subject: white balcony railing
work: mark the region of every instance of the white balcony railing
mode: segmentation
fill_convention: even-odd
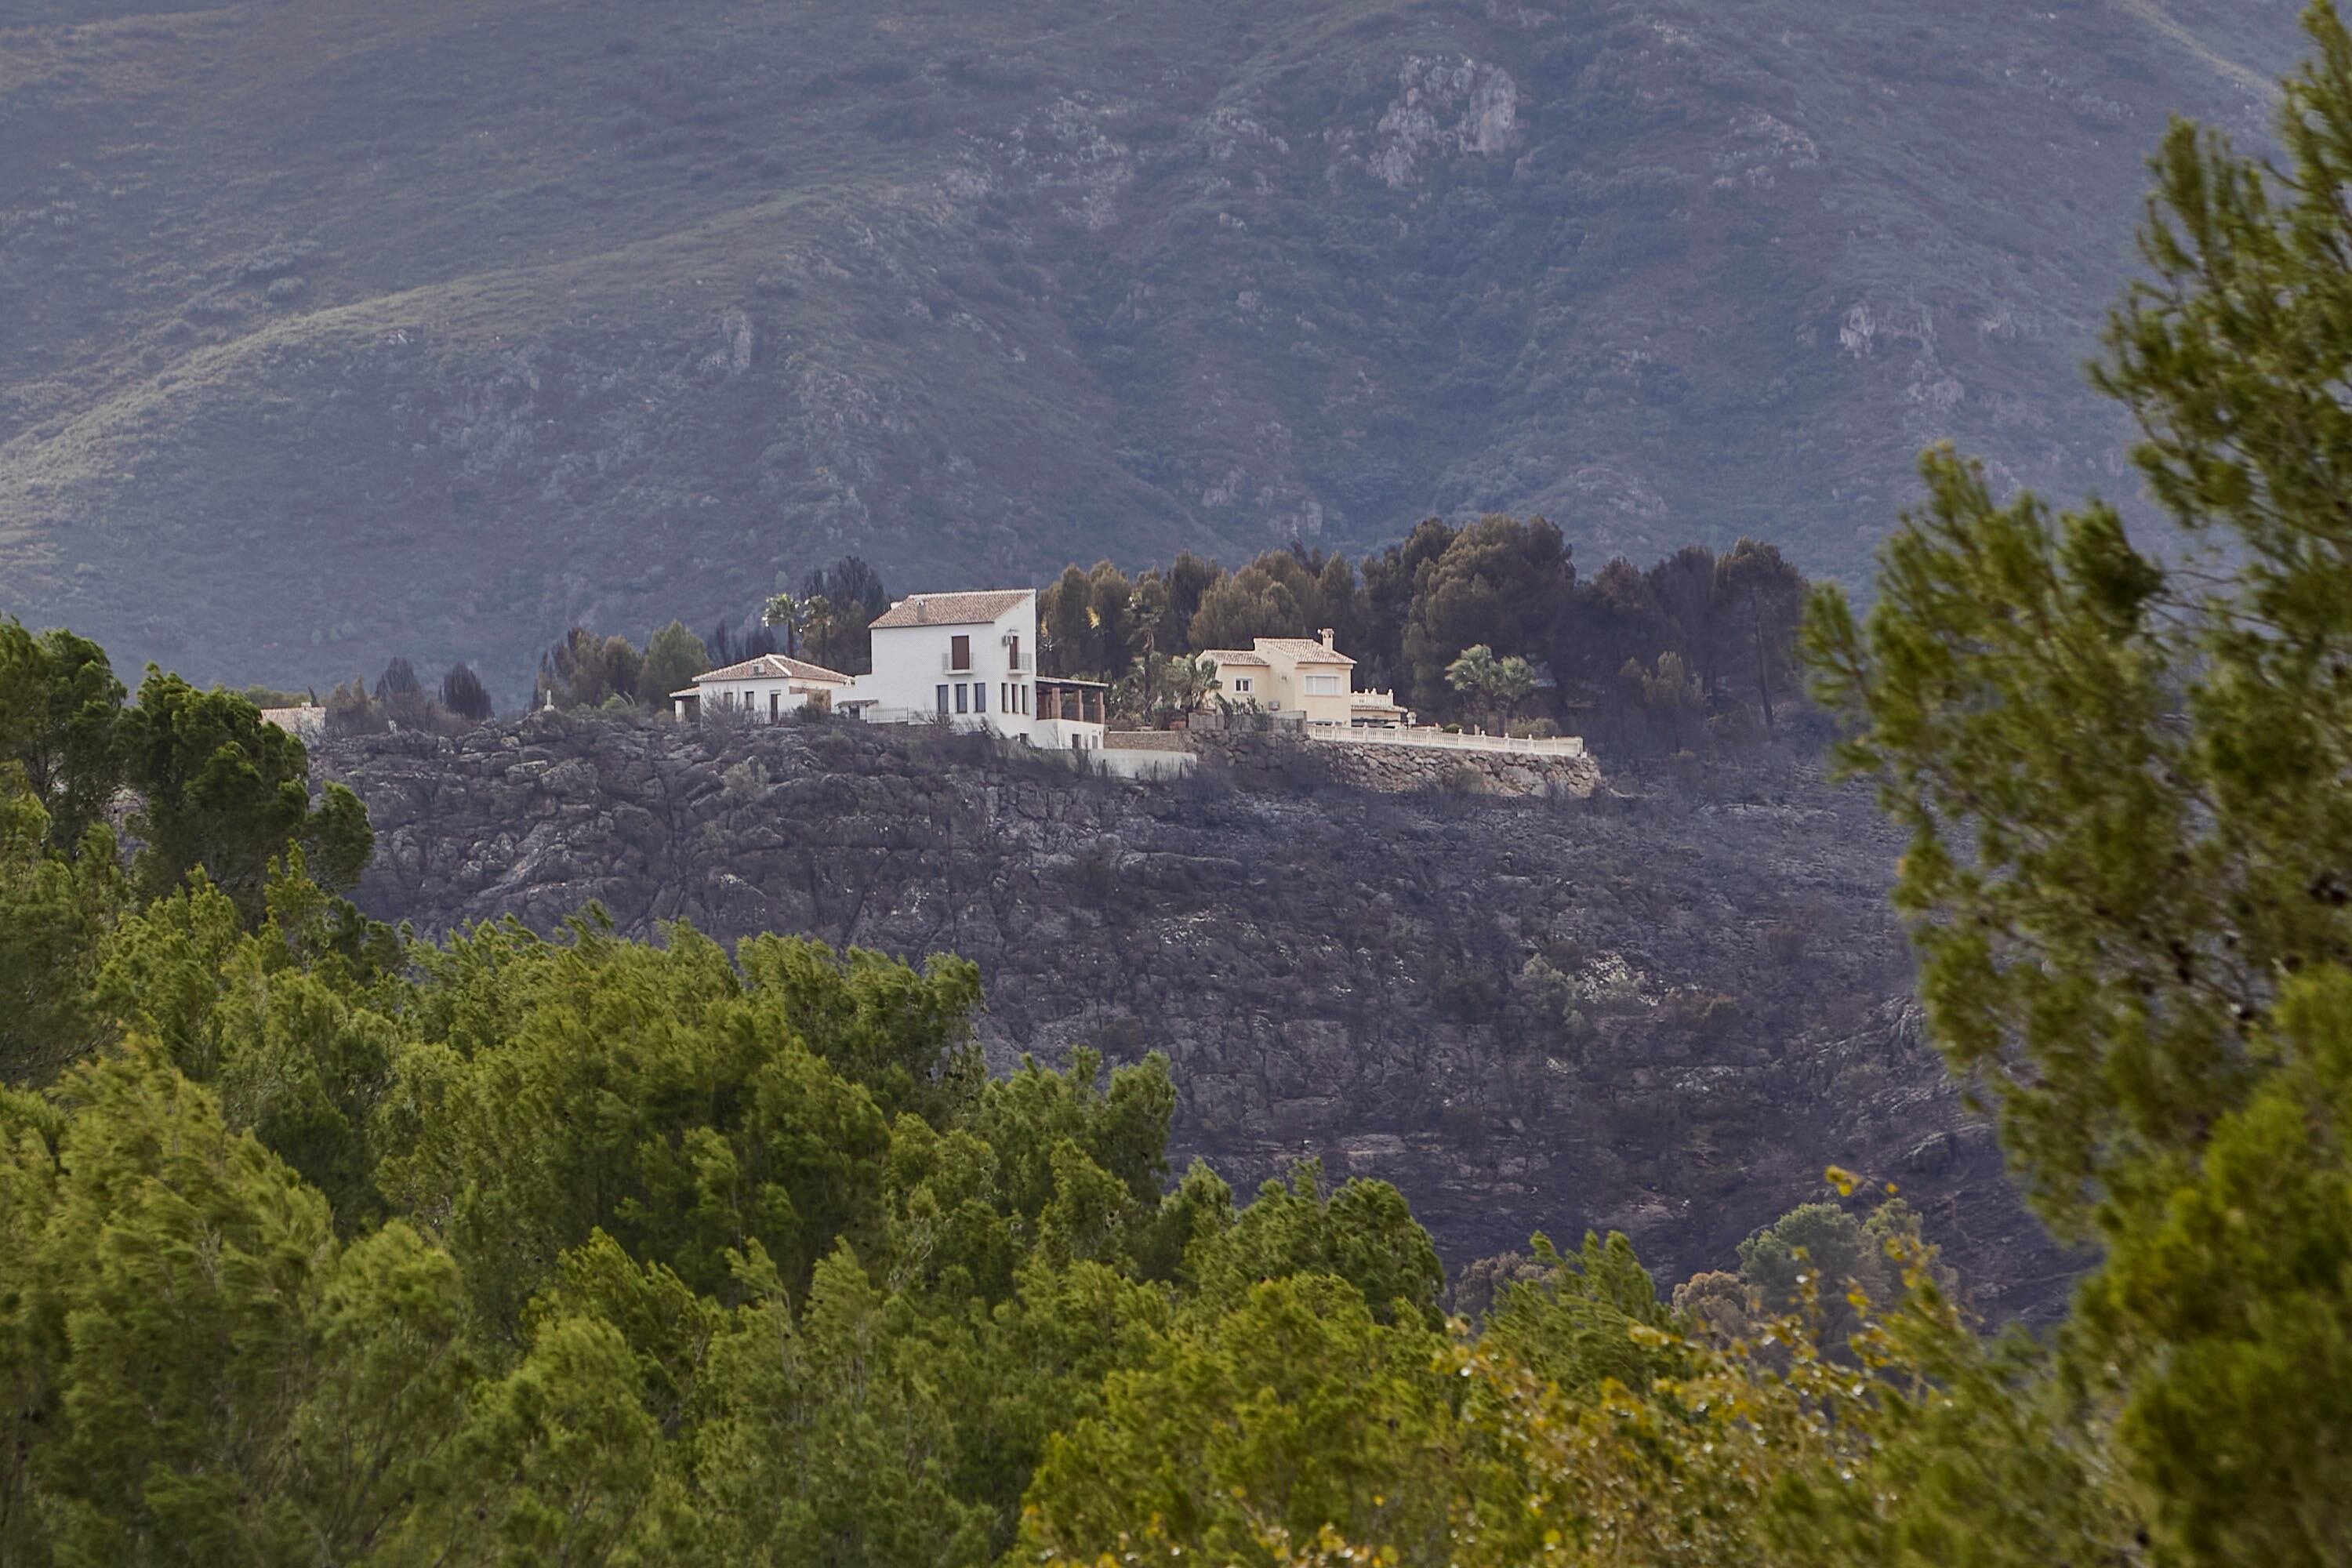
[[[1453,732],[1433,728],[1359,728],[1328,722],[1309,724],[1307,731],[1310,739],[1344,743],[1403,746],[1496,753],[1580,757],[1586,752],[1581,737],[1520,737],[1469,732]]]

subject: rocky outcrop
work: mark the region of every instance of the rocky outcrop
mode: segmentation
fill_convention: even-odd
[[[1711,799],[1377,794],[1335,783],[1294,745],[1287,770],[1216,766],[1169,783],[1129,784],[962,738],[825,721],[732,733],[546,714],[451,740],[407,734],[326,743],[317,761],[367,798],[380,846],[359,898],[371,913],[435,930],[510,913],[547,929],[593,899],[634,933],[678,919],[726,939],[769,929],[909,955],[951,950],[981,963],[989,991],[982,1037],[996,1064],[1089,1043],[1121,1061],[1158,1047],[1174,1062],[1179,1144],[1244,1184],[1314,1156],[1334,1173],[1384,1177],[1404,1188],[1452,1262],[1597,1226],[1628,1230],[1664,1277],[1724,1263],[1748,1230],[1818,1193],[1832,1162],[1900,1182],[1991,1311],[2030,1311],[2055,1300],[2064,1267],[2017,1206],[1985,1131],[1966,1114],[1920,1035],[1903,943],[1884,902],[1895,845],[1863,801],[1806,779],[1759,775]]]

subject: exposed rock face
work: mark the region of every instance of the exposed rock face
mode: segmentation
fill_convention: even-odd
[[[2063,1289],[2063,1263],[2017,1207],[1987,1131],[1966,1115],[1921,1037],[1902,942],[1883,898],[1895,846],[1864,802],[1796,778],[1712,804],[1365,794],[1318,775],[1318,747],[1239,777],[1211,762],[1193,779],[1144,785],[1082,776],[1058,757],[1007,757],[981,743],[832,721],[733,733],[548,714],[450,741],[414,735],[329,742],[319,763],[366,796],[380,840],[360,901],[373,914],[435,929],[511,912],[543,929],[596,899],[633,933],[680,918],[725,939],[768,929],[912,955],[952,950],[982,963],[989,990],[982,1036],[994,1061],[1092,1043],[1118,1061],[1165,1049],[1179,1086],[1178,1143],[1244,1184],[1304,1156],[1400,1184],[1454,1262],[1521,1245],[1536,1228],[1570,1239],[1590,1226],[1627,1229],[1664,1279],[1727,1262],[1742,1235],[1818,1192],[1828,1163],[1899,1181],[1990,1312],[2035,1311]]]

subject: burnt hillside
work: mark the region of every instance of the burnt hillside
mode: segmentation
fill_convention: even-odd
[[[1902,942],[1883,897],[1895,847],[1864,799],[1795,774],[1725,784],[1719,799],[1547,801],[1364,795],[1319,781],[1304,763],[1245,790],[1220,772],[1152,787],[1080,777],[1057,759],[1019,759],[940,737],[824,722],[728,735],[551,714],[450,740],[403,735],[329,743],[320,766],[364,794],[379,830],[378,856],[360,895],[369,912],[432,929],[512,913],[544,929],[595,900],[632,933],[679,918],[727,939],[768,929],[907,954],[959,952],[984,968],[992,1058],[1091,1044],[1123,1060],[1157,1047],[1174,1059],[1180,1145],[1246,1183],[1304,1155],[1402,1185],[1454,1262],[1591,1226],[1625,1228],[1666,1277],[1721,1263],[1748,1230],[1817,1193],[1831,1162],[1897,1179],[1991,1312],[2035,1312],[2063,1290],[2063,1265],[2015,1203],[1987,1131],[1969,1122],[1918,1030]]]

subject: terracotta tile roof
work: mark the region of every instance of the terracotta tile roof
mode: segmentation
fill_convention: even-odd
[[[1254,652],[1244,650],[1213,649],[1202,651],[1198,657],[1207,658],[1222,668],[1227,666],[1270,668],[1266,659]]]
[[[877,629],[925,626],[955,626],[989,623],[1028,598],[1033,591],[1025,589],[915,595],[899,601],[870,625]]]
[[[1318,664],[1351,667],[1357,662],[1314,638],[1259,638],[1255,640],[1260,650],[1272,649],[1288,655],[1298,664]]]
[[[853,678],[809,662],[782,655],[769,654],[746,661],[705,672],[694,678],[698,684],[719,681],[782,678],[834,684],[849,684]]]

